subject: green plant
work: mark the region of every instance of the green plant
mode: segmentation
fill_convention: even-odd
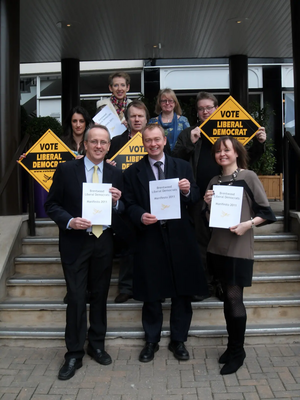
[[[255,162],[251,165],[251,169],[258,175],[271,175],[275,174],[276,156],[275,158],[274,154],[276,150],[273,142],[272,139],[267,139],[265,143],[265,151],[261,158],[257,161]]]
[[[276,151],[275,146],[272,139],[267,139],[265,143],[265,151],[261,158],[257,161],[251,165],[251,169],[258,175],[273,175],[275,172],[276,158],[274,154]],[[259,102],[253,102],[249,104],[249,113],[261,126],[265,127],[267,133],[270,127],[270,117],[275,114],[273,110],[271,110],[270,106],[266,102],[265,107],[261,108]]]
[[[48,116],[46,117],[33,117],[30,121],[27,127],[26,132],[26,133],[30,135],[30,143],[33,144],[44,135],[45,132],[50,129],[59,137],[61,136],[62,132],[62,127],[60,123],[53,117]]]

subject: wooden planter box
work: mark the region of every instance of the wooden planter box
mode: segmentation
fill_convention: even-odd
[[[266,193],[269,200],[277,200],[281,201],[283,200],[282,181],[282,174],[278,175],[269,175],[271,176],[265,175],[260,175],[258,176],[264,188]]]

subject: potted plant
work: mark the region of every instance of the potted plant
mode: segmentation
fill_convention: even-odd
[[[265,151],[261,158],[251,165],[251,169],[257,174],[260,180],[263,185],[269,200],[278,200],[282,201],[282,174],[275,175],[276,158],[274,154],[276,150],[272,139],[267,139],[265,143]],[[260,107],[259,103],[255,102],[250,104],[250,114],[260,125],[265,127],[268,133],[269,121],[270,116],[275,113],[270,109],[270,107],[267,103],[264,108]]]

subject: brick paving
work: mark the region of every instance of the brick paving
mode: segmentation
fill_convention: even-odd
[[[279,400],[300,399],[300,344],[269,344],[246,346],[247,357],[244,364],[236,374],[225,376],[219,374],[220,367],[217,361],[218,357],[224,350],[224,346],[193,346],[187,343],[191,358],[188,362],[180,362],[175,359],[166,346],[162,346],[151,363],[142,364],[137,359],[142,346],[108,343],[106,349],[113,358],[113,364],[104,367],[98,364],[87,355],[83,358],[83,367],[77,371],[74,377],[67,381],[59,381],[56,377],[65,352],[64,347],[46,348],[32,348],[0,345],[0,400],[7,400],[119,400],[244,400],[275,399]]]

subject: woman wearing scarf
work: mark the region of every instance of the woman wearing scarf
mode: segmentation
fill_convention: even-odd
[[[150,119],[149,123],[155,123],[161,125],[164,129],[169,143],[172,151],[174,147],[178,136],[181,131],[186,128],[190,126],[188,119],[182,115],[182,111],[177,98],[173,90],[168,88],[167,88],[160,91],[158,95],[156,104],[155,108],[155,112],[159,116]]]
[[[97,110],[103,108],[103,106],[108,105],[113,113],[118,116],[121,122],[127,127],[127,123],[124,116],[124,112],[127,105],[132,101],[127,98],[127,93],[130,88],[130,77],[127,73],[123,72],[115,72],[109,76],[109,89],[112,94],[110,98],[106,98],[98,101],[97,104]]]

